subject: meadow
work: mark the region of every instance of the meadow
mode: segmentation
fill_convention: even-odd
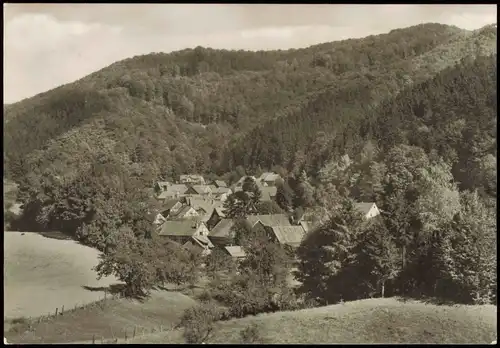
[[[91,269],[98,263],[98,251],[69,240],[60,240],[44,237],[36,233],[4,232],[4,320],[22,317],[35,317],[54,313],[56,308],[69,310],[76,306],[94,302],[104,297],[104,288],[119,282],[113,277],[104,278],[98,281],[95,272]]]
[[[497,321],[496,306],[489,305],[481,306],[450,306],[429,304],[415,301],[404,301],[394,298],[385,299],[369,299],[322,307],[289,312],[279,312],[254,316],[217,323],[213,336],[205,343],[242,343],[241,331],[253,325],[257,328],[258,338],[254,343],[277,344],[321,344],[392,343],[427,343],[456,344],[477,343],[488,344],[497,338]],[[184,343],[181,329],[137,338],[130,343]]]

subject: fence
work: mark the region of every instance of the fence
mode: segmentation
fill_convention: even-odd
[[[35,324],[39,324],[56,320],[62,316],[75,314],[79,311],[95,308],[97,307],[104,310],[107,304],[108,300],[113,300],[119,297],[118,295],[109,295],[106,290],[102,299],[86,304],[76,305],[72,308],[68,308],[63,305],[54,309],[54,311],[44,315],[34,318],[20,318],[12,321],[12,325],[20,325],[29,332],[36,334],[36,329]],[[72,342],[70,343],[101,344],[114,344],[127,343],[129,340],[134,338],[161,332],[170,331],[174,329],[174,327],[170,326],[159,325],[155,327],[151,327],[135,326],[130,328],[120,329],[120,334],[116,335],[112,329],[111,334],[111,338],[105,338],[100,334],[94,334],[85,341],[83,342]]]

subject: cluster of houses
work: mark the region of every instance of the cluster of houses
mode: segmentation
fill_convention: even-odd
[[[161,208],[154,220],[158,235],[199,251],[203,255],[208,255],[215,248],[219,248],[235,259],[240,259],[245,257],[243,249],[234,243],[233,227],[236,221],[225,217],[223,204],[229,195],[240,190],[247,176],[243,177],[230,187],[224,181],[216,180],[208,184],[201,175],[181,175],[178,183],[160,182],[155,183],[156,198],[160,201]],[[315,227],[312,222],[301,219],[293,222],[287,214],[272,214],[268,215],[251,215],[246,218],[250,228],[264,230],[270,239],[292,249],[299,246],[303,238],[309,230]],[[264,173],[259,178],[251,177],[257,184],[262,193],[261,201],[274,200],[276,195],[276,184],[281,178],[279,174],[273,173]],[[368,219],[380,214],[375,203],[358,203],[357,207]]]

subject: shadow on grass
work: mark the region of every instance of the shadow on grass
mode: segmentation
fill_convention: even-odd
[[[137,294],[133,296],[127,294],[126,290],[126,284],[113,284],[107,287],[101,287],[81,286],[86,290],[93,292],[103,292],[107,291],[108,294],[112,296],[119,296],[123,298],[132,299],[136,300],[142,303],[148,298],[148,294]]]
[[[402,297],[400,296],[395,298],[400,302],[417,301],[421,302],[425,304],[430,304],[440,306],[456,306],[461,304],[448,299],[438,298],[439,297],[418,296],[408,296]]]

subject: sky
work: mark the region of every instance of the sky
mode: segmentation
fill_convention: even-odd
[[[320,43],[384,33],[391,30],[428,22],[434,22],[452,25],[471,30],[497,22],[496,5],[357,5],[213,4],[4,4],[4,103],[12,103],[76,80],[125,58],[156,52],[168,52],[199,46],[216,48],[257,50],[299,48]]]

